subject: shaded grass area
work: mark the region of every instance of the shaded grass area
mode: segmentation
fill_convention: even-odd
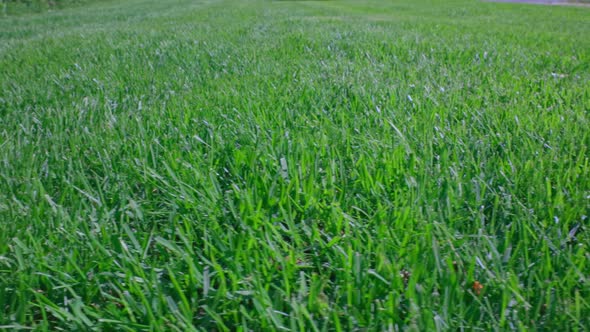
[[[11,15],[21,15],[29,13],[38,13],[48,11],[61,9],[69,7],[86,5],[105,0],[2,0],[0,3],[0,15],[4,16]]]
[[[590,278],[587,219],[590,209],[589,121],[590,97],[590,24],[587,10],[469,2],[238,1],[128,0],[29,16],[1,18],[0,22],[0,326],[11,329],[31,327],[41,330],[259,330],[516,329],[584,329],[590,325]]]

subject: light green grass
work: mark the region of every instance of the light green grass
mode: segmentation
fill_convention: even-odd
[[[590,213],[589,113],[590,107],[590,11],[586,9],[455,1],[254,1],[126,0],[25,16],[0,18],[0,329],[138,331],[263,331],[506,330],[583,330],[590,327],[590,269],[588,217]],[[475,281],[485,286],[479,295],[473,290]]]

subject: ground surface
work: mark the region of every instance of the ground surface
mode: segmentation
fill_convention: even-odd
[[[516,3],[535,4],[556,5],[567,5],[586,6],[590,4],[588,1],[579,1],[557,0],[490,0],[493,1],[497,2]]]
[[[581,330],[590,327],[590,268],[588,219],[590,207],[589,113],[590,105],[590,12],[584,8],[535,6],[464,1],[369,1],[250,1],[129,0],[0,19],[0,326],[7,329],[159,331],[167,330],[414,330],[503,329]]]
[[[519,3],[523,3],[542,4],[561,4],[568,3],[568,1],[566,0],[494,0],[497,2],[502,2]]]

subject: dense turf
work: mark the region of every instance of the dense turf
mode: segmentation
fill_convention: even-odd
[[[101,1],[113,1],[111,0],[0,0],[0,16],[1,16],[48,11],[49,10],[55,10],[73,6],[81,5]]]
[[[0,328],[52,330],[278,330],[515,329],[580,330],[590,327],[590,174],[590,38],[590,9],[484,3],[473,1],[254,1],[128,0],[108,2],[54,12],[0,18]]]

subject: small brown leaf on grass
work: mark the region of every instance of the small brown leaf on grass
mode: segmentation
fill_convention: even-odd
[[[479,296],[484,287],[480,282],[476,281],[473,282],[472,288],[475,294]]]
[[[411,276],[411,272],[405,269],[403,269],[400,273],[400,277],[402,278],[404,285],[404,287],[407,287],[409,280]]]

